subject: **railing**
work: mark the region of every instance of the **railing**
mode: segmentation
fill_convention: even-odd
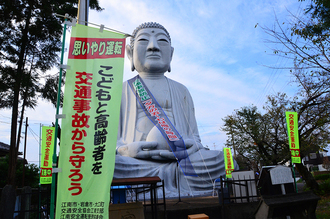
[[[151,213],[153,219],[158,219],[158,206],[163,206],[164,212],[165,217],[166,207],[165,196],[164,181],[157,177],[141,177],[139,178],[129,178],[113,179],[112,183],[112,187],[117,186],[124,186],[120,189],[125,191],[123,195],[129,195],[131,197],[131,201],[141,201],[144,207],[144,212],[147,213],[147,207],[150,207]],[[162,190],[160,194],[162,194],[162,202],[158,202],[158,198],[159,193],[157,192],[158,188]],[[112,203],[116,202],[113,200],[119,200],[114,197],[111,199]],[[126,196],[125,202],[129,202]],[[135,193],[135,199],[132,197]]]
[[[49,212],[50,194],[50,187],[46,186],[48,187],[36,188],[25,187],[23,188],[17,188],[16,191],[16,200],[14,214],[14,218],[35,219],[48,219]],[[0,195],[2,191],[2,189],[1,188],[0,191]]]
[[[258,180],[254,179],[233,179],[235,180],[228,179],[224,179],[220,177],[220,186],[219,184],[220,189],[219,200],[221,204],[235,203],[252,202],[258,201],[260,199],[260,195],[258,190],[257,189],[256,185]]]

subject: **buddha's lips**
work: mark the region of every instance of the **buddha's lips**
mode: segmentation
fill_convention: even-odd
[[[160,58],[160,55],[154,54],[149,54],[151,55],[147,55],[147,58]]]

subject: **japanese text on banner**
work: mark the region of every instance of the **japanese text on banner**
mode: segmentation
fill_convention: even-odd
[[[301,163],[300,151],[299,147],[299,143],[298,124],[298,117],[296,112],[286,112],[286,119],[287,123],[288,135],[290,151],[291,153],[292,163]]]
[[[223,151],[224,155],[225,165],[226,177],[228,178],[232,178],[232,174],[231,174],[234,169],[234,164],[231,152],[231,149],[229,148],[224,148]]]
[[[43,126],[42,129],[42,136],[41,153],[40,174],[40,184],[51,184],[52,182],[52,160],[54,148],[55,127],[51,127]]]
[[[110,186],[113,176],[121,97],[122,89],[125,39],[124,35],[107,31],[100,32],[97,28],[88,27],[81,25],[72,28],[72,33],[68,55],[68,64],[71,68],[67,71],[63,107],[63,113],[67,118],[62,119],[61,148],[59,159],[59,165],[62,170],[59,174],[58,180],[56,218],[108,218],[108,206],[110,202]]]

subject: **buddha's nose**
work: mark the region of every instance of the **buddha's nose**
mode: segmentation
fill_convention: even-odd
[[[153,37],[149,38],[149,41],[147,49],[149,51],[158,51],[160,50],[157,42],[157,39]]]

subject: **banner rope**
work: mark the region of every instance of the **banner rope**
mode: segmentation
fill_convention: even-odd
[[[204,165],[206,169],[209,176],[209,178],[211,182],[212,186],[213,185],[212,178],[206,164],[203,156],[200,151],[199,149],[198,152],[202,159]],[[180,103],[181,108],[185,117],[186,121],[188,125],[188,127],[191,133],[193,133],[191,126],[189,122],[185,111],[183,107],[182,103]],[[203,179],[201,180],[208,183],[210,182],[202,177],[198,176],[196,177]],[[196,145],[197,145],[197,142],[195,138],[193,139]]]

